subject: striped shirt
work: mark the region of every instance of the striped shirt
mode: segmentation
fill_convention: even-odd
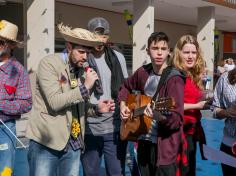
[[[228,72],[227,72],[223,74],[222,74],[217,83],[215,89],[214,93],[214,97],[213,106],[222,108],[223,109],[230,107],[232,103],[236,103],[236,84],[232,85],[229,83],[228,76]],[[236,118],[226,118],[225,122],[224,133],[224,138],[235,140],[236,138]],[[217,118],[215,111],[215,108],[214,111],[214,117]],[[228,141],[227,143],[227,144],[229,145]]]
[[[21,114],[25,113],[30,111],[32,107],[32,95],[30,85],[29,77],[27,72],[24,68],[19,62],[14,59],[10,58],[7,62],[0,66],[0,115],[0,119],[4,121],[4,122],[15,119],[20,118]]]

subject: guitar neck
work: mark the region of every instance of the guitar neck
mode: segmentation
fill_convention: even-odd
[[[142,105],[145,105],[140,107],[134,108],[129,108],[132,109],[132,117],[136,117],[144,115],[144,111],[146,108],[148,103],[151,103],[151,108],[154,110],[166,115],[170,114],[170,111],[175,108],[175,102],[173,98],[171,97],[162,97],[157,101],[154,102],[156,103],[150,102],[152,101],[149,96],[149,99],[142,100]],[[137,106],[136,102],[138,102],[136,96],[137,95],[132,95],[134,96],[130,96],[130,98],[127,104],[129,105],[133,105],[131,107],[135,106],[132,104],[135,104]],[[155,120],[156,115],[154,115],[153,117]],[[139,96],[139,101],[141,100]],[[153,112],[154,114],[157,112]],[[144,98],[146,97],[141,97]],[[141,104],[140,102],[139,104]]]

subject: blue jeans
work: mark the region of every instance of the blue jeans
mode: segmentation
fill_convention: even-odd
[[[122,175],[123,176],[127,175],[126,174],[126,163],[132,176],[140,176],[139,170],[136,157],[134,143],[130,141],[122,141],[121,159]]]
[[[4,125],[0,122],[0,173],[7,167],[13,170],[14,163],[15,157],[15,152],[16,140],[14,137]],[[15,127],[15,121],[10,121],[5,123],[11,130],[15,135],[16,128]]]
[[[32,140],[30,140],[28,156],[29,168],[29,175],[32,176],[79,176],[79,172],[80,158],[81,151],[79,150],[74,151],[70,146],[67,152],[63,151],[58,151],[51,149],[36,142]]]
[[[106,176],[120,176],[121,174],[121,165],[119,155],[120,157],[119,150],[120,142],[118,133],[109,133],[111,134],[106,134],[98,136],[90,135],[85,135],[85,151],[81,156],[81,161],[83,166],[84,174],[86,176],[99,176],[100,174],[100,167],[102,156],[104,153],[104,157],[106,172]]]

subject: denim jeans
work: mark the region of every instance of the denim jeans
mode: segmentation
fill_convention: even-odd
[[[134,143],[130,141],[122,141],[122,145],[121,158],[122,176],[125,176],[126,174],[126,163],[132,176],[140,176],[140,174],[137,162],[136,155],[134,149],[135,151]]]
[[[0,122],[0,174],[4,169],[5,168],[9,168],[13,171],[14,162],[15,158],[15,152],[16,140],[14,137],[4,125]],[[15,126],[15,121],[10,121],[5,123],[11,131],[15,134],[16,129]]]
[[[79,172],[80,158],[81,151],[79,150],[74,151],[70,146],[67,152],[63,151],[58,151],[51,149],[36,142],[32,140],[30,140],[28,156],[29,168],[29,175],[32,176],[79,176]]]
[[[119,150],[120,145],[119,134],[117,133],[109,133],[111,134],[106,134],[98,136],[90,135],[85,135],[85,151],[81,156],[81,161],[83,166],[84,174],[86,176],[99,176],[100,174],[100,167],[102,156],[104,153],[104,157],[106,172],[106,176],[120,176],[121,174],[121,167],[119,155],[120,148]]]

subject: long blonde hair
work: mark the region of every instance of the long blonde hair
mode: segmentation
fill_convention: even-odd
[[[174,54],[172,59],[172,63],[176,68],[186,71],[187,75],[190,76],[190,77],[198,87],[198,88],[203,89],[202,78],[201,76],[204,70],[205,66],[205,62],[202,56],[202,53],[196,38],[191,35],[184,35],[178,40],[174,49]],[[197,55],[196,62],[194,66],[194,67],[189,70],[186,70],[184,66],[184,64],[182,60],[181,55],[180,53],[184,45],[186,44],[189,43],[195,45],[197,50]]]

